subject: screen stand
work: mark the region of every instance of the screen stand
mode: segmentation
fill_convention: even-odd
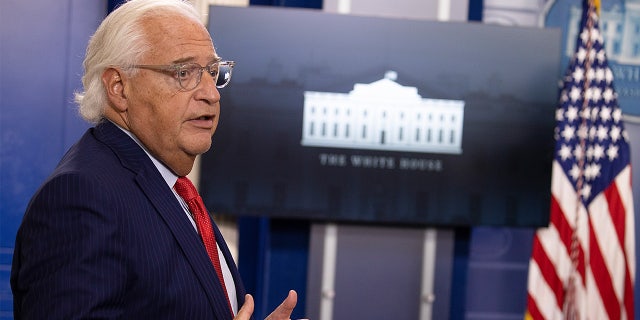
[[[449,319],[451,280],[453,265],[454,231],[444,229],[326,223],[313,223],[311,227],[306,302],[306,318],[324,320],[335,319],[371,319],[376,318],[419,319]]]

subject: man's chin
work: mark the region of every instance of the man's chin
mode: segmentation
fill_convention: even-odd
[[[199,155],[200,155],[208,151],[211,147],[211,142],[209,139],[209,142],[196,145],[193,146],[190,151],[192,151],[190,153],[196,156]]]

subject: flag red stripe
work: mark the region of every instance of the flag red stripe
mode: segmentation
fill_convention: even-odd
[[[626,245],[624,248],[626,265],[625,282],[625,294],[624,301],[625,307],[627,314],[627,319],[635,319],[635,315],[634,298],[635,295],[634,290],[635,281],[631,279],[631,268],[629,264],[630,259],[627,255]],[[629,166],[629,182],[628,180],[629,193],[631,193],[632,185],[632,171]],[[630,214],[633,216],[634,212],[629,207],[628,209]],[[633,235],[626,235],[635,239],[635,231]],[[632,227],[635,228],[635,225]],[[635,269],[635,263],[634,266]]]
[[[536,302],[530,294],[528,294],[527,297],[527,310],[529,314],[533,320],[544,320],[543,316],[540,312],[537,306]]]
[[[571,256],[571,240],[574,234],[573,228],[567,219],[567,217],[562,210],[556,197],[554,194],[552,194],[550,212],[551,210],[551,222],[556,228],[561,239],[568,256]],[[582,246],[578,243],[577,271],[581,276],[582,280],[582,284],[584,287],[586,281],[584,252]]]
[[[563,284],[561,280],[556,273],[555,266],[549,258],[547,254],[541,244],[537,235],[536,235],[534,239],[533,249],[533,258],[536,262],[545,281],[550,288],[555,294],[557,306],[561,309],[563,304],[564,299],[564,295]]]
[[[596,236],[594,228],[590,219],[589,224],[590,249],[589,247],[590,259],[590,268],[601,299],[608,315],[609,319],[620,319],[621,308],[615,293],[609,271],[606,265],[598,242]]]
[[[630,278],[629,268],[628,263],[626,263],[625,272],[625,284],[624,305],[627,315],[627,319],[635,319],[634,312],[634,300],[633,283]]]
[[[568,255],[570,255],[571,241],[573,234],[572,228],[560,206],[555,195],[552,194],[551,201],[551,205],[550,209],[551,213],[550,220],[557,230],[558,234],[562,241],[565,249]]]
[[[616,230],[618,242],[621,248],[624,248],[625,238],[626,221],[625,210],[623,203],[615,183],[612,183],[609,187],[605,189],[603,193],[607,201],[611,218]]]

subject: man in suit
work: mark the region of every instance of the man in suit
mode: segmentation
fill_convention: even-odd
[[[77,95],[81,116],[95,125],[68,151],[54,171],[32,198],[17,235],[11,277],[15,319],[68,319],[91,318],[158,319],[249,319],[253,311],[253,299],[245,292],[235,264],[222,236],[196,195],[188,199],[184,192],[191,184],[184,177],[191,171],[196,156],[207,151],[218,122],[220,94],[218,90],[228,83],[234,63],[222,60],[215,51],[211,38],[192,6],[180,0],[133,0],[122,5],[104,20],[90,40],[84,64],[83,84],[85,91]],[[296,292],[292,291],[267,319],[288,319],[296,303]]]

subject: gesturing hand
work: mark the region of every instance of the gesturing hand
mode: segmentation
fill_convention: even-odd
[[[235,317],[234,316],[234,320],[250,320],[252,314],[254,310],[254,302],[252,297],[250,294],[246,294],[245,297],[245,301]]]
[[[297,303],[297,294],[295,290],[290,290],[288,295],[285,299],[265,320],[289,320],[292,312],[295,307]],[[254,310],[254,302],[252,297],[249,293],[245,297],[245,301],[234,320],[249,320]]]

